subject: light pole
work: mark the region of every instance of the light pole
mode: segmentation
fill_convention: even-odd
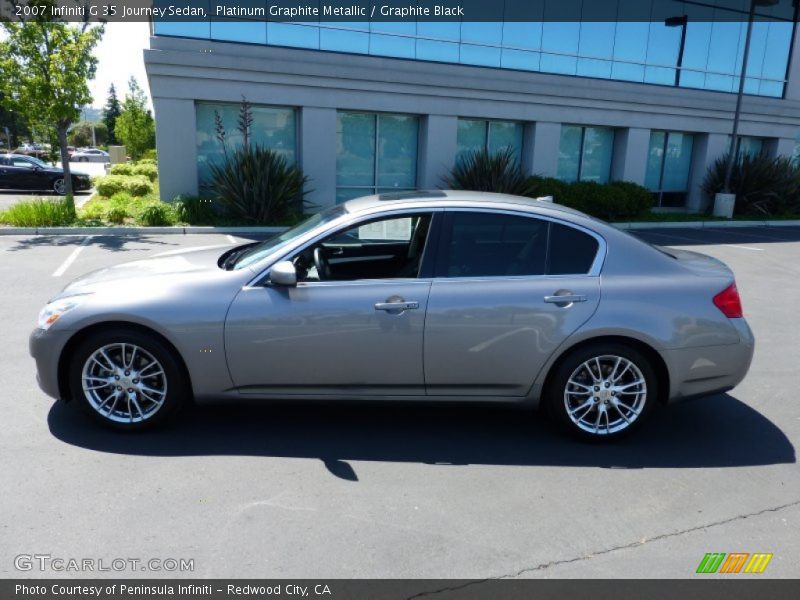
[[[681,16],[665,18],[664,24],[668,27],[681,27],[682,29],[678,55],[676,65],[675,81],[674,84],[678,88],[680,84],[681,72],[686,40],[686,35],[688,20],[688,15],[683,15]]]
[[[737,142],[742,102],[744,91],[755,10],[756,6],[773,6],[780,0],[751,0],[748,17],[743,58],[740,76],[739,87],[736,100],[732,132],[729,147],[722,193],[718,193],[715,197],[714,215],[732,218],[736,195],[731,193],[731,182],[736,156]]]

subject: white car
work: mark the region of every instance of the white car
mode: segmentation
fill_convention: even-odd
[[[87,148],[83,149],[76,150],[71,156],[69,161],[73,162],[109,162],[110,156],[107,152],[94,148]]]

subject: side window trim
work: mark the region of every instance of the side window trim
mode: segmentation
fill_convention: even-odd
[[[442,225],[439,234],[439,242],[437,246],[437,258],[433,278],[441,280],[480,280],[562,278],[569,277],[599,277],[607,251],[607,245],[605,239],[597,233],[580,225],[546,215],[533,214],[527,212],[504,209],[455,207],[456,208],[445,208],[442,217]],[[456,212],[464,212],[482,214],[496,214],[509,215],[532,219],[536,219],[548,222],[547,243],[547,254],[545,258],[545,269],[549,269],[550,261],[550,238],[553,224],[559,224],[576,230],[591,236],[599,243],[592,265],[587,273],[571,274],[550,274],[546,272],[540,275],[497,275],[475,276],[446,276],[447,267],[445,263],[447,259],[449,246],[452,237],[454,216]]]

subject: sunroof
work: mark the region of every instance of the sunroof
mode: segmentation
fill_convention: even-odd
[[[413,199],[434,198],[443,198],[447,197],[446,194],[440,191],[428,191],[420,190],[418,191],[394,192],[379,194],[378,199],[384,201],[407,200]]]

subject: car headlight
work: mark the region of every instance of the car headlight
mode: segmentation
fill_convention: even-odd
[[[48,303],[40,312],[38,318],[38,329],[47,330],[63,315],[80,305],[87,294],[81,294],[57,299]]]

